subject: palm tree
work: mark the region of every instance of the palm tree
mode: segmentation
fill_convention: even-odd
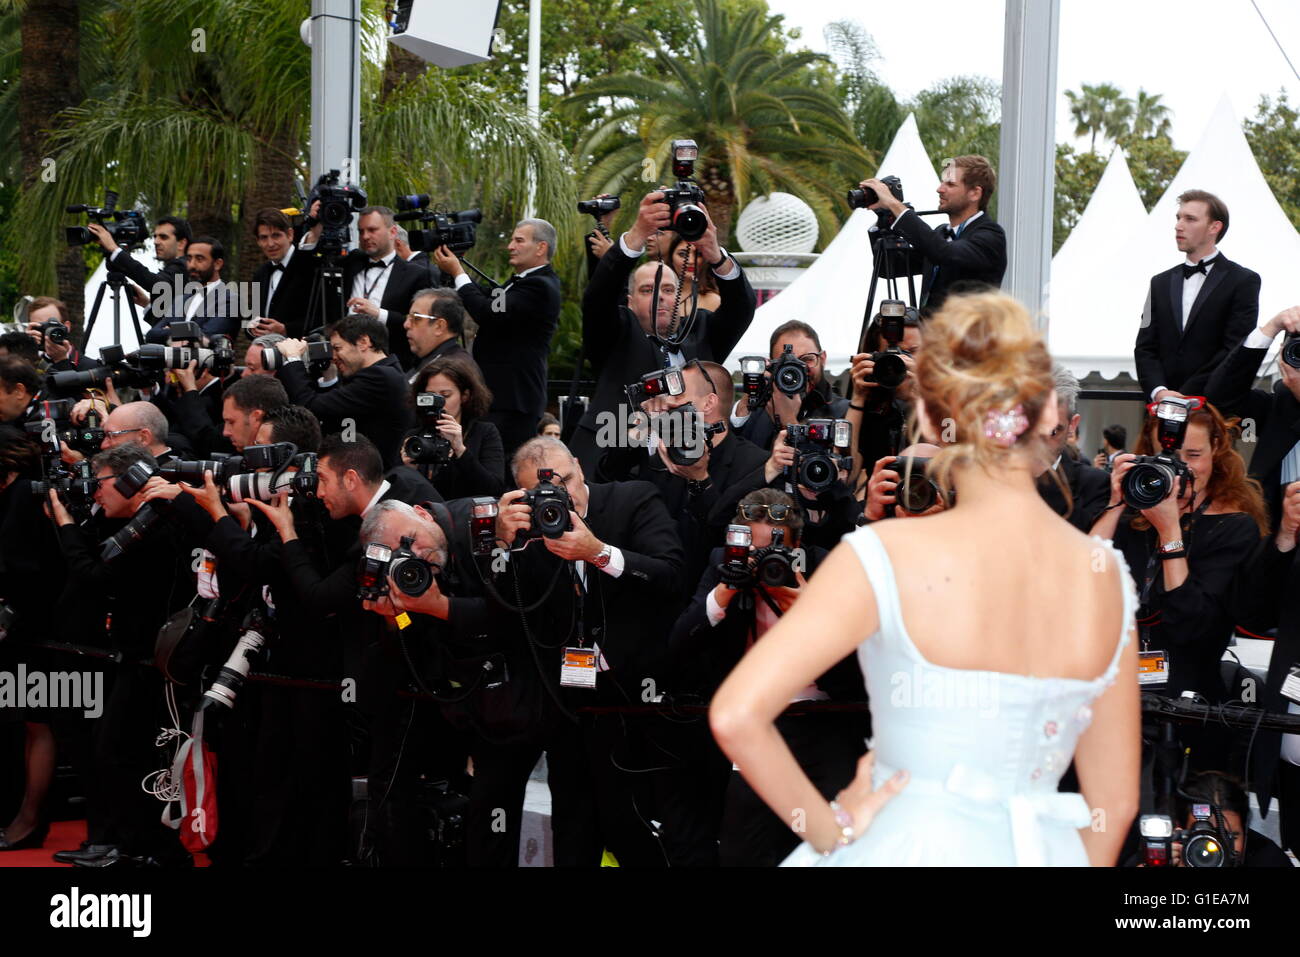
[[[816,211],[823,236],[832,235],[838,226],[834,210],[843,208],[843,186],[864,174],[870,159],[856,141],[843,108],[831,93],[813,84],[809,67],[827,62],[824,56],[806,51],[791,54],[776,50],[770,41],[781,20],[753,6],[736,15],[721,0],[694,0],[700,23],[688,56],[678,57],[662,49],[651,34],[639,32],[640,41],[655,49],[656,70],[645,75],[621,74],[600,78],[565,100],[562,105],[575,108],[599,101],[609,104],[604,116],[589,128],[574,151],[584,193],[625,193],[635,203],[635,193],[667,179],[672,139],[693,137],[699,146],[698,178],[720,237],[728,241],[735,210],[755,195],[783,189],[802,197]]]
[[[1133,102],[1124,97],[1121,90],[1109,83],[1092,85],[1081,84],[1081,93],[1067,90],[1066,95],[1075,124],[1075,136],[1090,136],[1090,151],[1095,152],[1098,132],[1111,139],[1121,136],[1127,131],[1133,112]]]
[[[247,277],[254,268],[252,214],[258,207],[291,205],[294,178],[309,178],[310,50],[300,42],[301,0],[131,0],[107,11],[97,24],[105,36],[96,51],[113,50],[111,69],[86,71],[104,80],[88,84],[89,98],[59,114],[63,125],[49,136],[44,148],[59,163],[59,178],[44,189],[23,190],[17,218],[33,254],[28,265],[34,280],[48,272],[54,239],[62,235],[64,203],[97,201],[106,185],[120,191],[124,208],[138,204],[151,218],[184,208],[195,229],[233,240],[234,224],[241,221],[239,269],[226,275]],[[530,175],[537,181],[540,213],[562,224],[572,197],[567,157],[557,143],[528,125],[521,110],[494,107],[470,79],[439,71],[422,72],[405,63],[385,86],[383,67],[373,56],[362,56],[362,183],[376,203],[390,202],[393,194],[422,191],[477,193],[480,182],[490,188],[482,205],[504,218],[522,205]],[[363,11],[362,50],[383,50],[382,0],[366,0]],[[193,24],[220,24],[205,35],[201,52]]]
[[[840,92],[857,141],[869,155],[871,168],[877,166],[908,112],[890,88],[879,80],[873,65],[880,57],[873,39],[859,23],[845,20],[833,22],[826,27],[824,33],[840,75]]]
[[[1162,96],[1158,94],[1149,94],[1139,87],[1134,103],[1131,131],[1132,135],[1141,138],[1168,137],[1171,130],[1171,109],[1161,102]]]

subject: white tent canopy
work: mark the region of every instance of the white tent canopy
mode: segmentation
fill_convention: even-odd
[[[1116,147],[1093,194],[1079,220],[1053,259],[1049,292],[1049,340],[1052,353],[1066,359],[1066,363],[1082,378],[1094,363],[1113,368],[1115,361],[1098,357],[1096,336],[1099,290],[1110,276],[1123,272],[1120,256],[1128,239],[1143,232],[1148,216],[1121,149]]]
[[[877,220],[874,212],[855,210],[816,261],[787,288],[757,309],[753,322],[726,363],[734,373],[741,355],[767,355],[770,332],[788,320],[799,319],[816,328],[828,358],[828,369],[837,372],[846,368],[857,349],[871,273],[871,257],[867,231]],[[921,209],[932,208],[939,180],[921,141],[914,116],[909,114],[886,152],[877,175],[895,175],[901,179],[907,200]],[[876,299],[883,298],[883,280],[878,286]]]
[[[1094,371],[1108,378],[1134,370],[1133,347],[1152,275],[1169,268],[1182,260],[1173,240],[1178,195],[1195,187],[1213,192],[1224,201],[1230,212],[1230,228],[1221,249],[1225,256],[1259,273],[1262,280],[1259,308],[1263,320],[1298,300],[1293,275],[1300,258],[1300,237],[1277,202],[1263,176],[1226,95],[1215,110],[1201,138],[1140,230],[1128,237],[1115,233],[1118,254],[1096,265],[1088,294],[1080,292],[1078,302],[1066,306],[1058,300],[1050,320],[1050,349],[1080,378]]]

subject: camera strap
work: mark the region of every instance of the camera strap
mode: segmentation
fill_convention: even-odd
[[[393,260],[391,260],[379,269],[374,280],[369,285],[364,287],[363,298],[369,299],[372,293],[378,284],[383,278],[391,267]]]

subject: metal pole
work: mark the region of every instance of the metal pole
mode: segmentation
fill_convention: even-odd
[[[312,0],[311,27],[311,135],[310,158],[313,181],[331,169],[339,169],[343,181],[355,183],[359,181],[359,135],[361,48],[360,33],[361,21],[360,0]]]
[[[541,0],[529,0],[529,43],[527,73],[527,113],[534,128],[540,128],[540,56],[541,34]],[[530,169],[528,195],[526,207],[525,218],[533,218],[536,213],[536,188],[535,175]]]
[[[1046,333],[1046,311],[1054,216],[1055,108],[1059,21],[1059,0],[1006,0],[998,218],[1008,234],[1008,266],[1002,289],[1019,299],[1035,316],[1041,330]]]

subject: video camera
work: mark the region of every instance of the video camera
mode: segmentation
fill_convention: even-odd
[[[554,469],[542,468],[537,471],[539,482],[533,489],[527,490],[520,501],[531,508],[531,523],[525,541],[544,537],[556,539],[574,528],[570,513],[573,508],[573,502],[566,488],[559,481]]]
[[[659,190],[663,195],[662,201],[668,204],[671,217],[670,224],[667,228],[677,232],[686,241],[695,242],[702,238],[708,228],[708,219],[702,207],[706,199],[701,188],[692,181],[699,148],[694,140],[684,139],[672,141],[672,171],[678,182],[671,188],[660,185]]]
[[[607,213],[615,211],[621,208],[621,200],[617,197],[598,197],[593,199],[577,202],[577,213],[590,215],[598,219]]]
[[[803,423],[790,424],[786,428],[786,442],[795,448],[795,460],[793,466],[787,468],[787,479],[805,487],[813,493],[819,493],[831,487],[838,479],[838,470],[852,468],[852,456],[835,454],[834,448],[848,449],[852,440],[852,426],[847,420],[823,419],[810,419]]]
[[[416,465],[429,466],[433,473],[451,461],[452,446],[450,441],[437,430],[438,422],[445,408],[445,397],[439,393],[421,392],[415,396],[416,411],[420,415],[419,432],[406,438],[402,446],[402,454]]]
[[[316,244],[316,250],[323,253],[338,253],[351,242],[350,231],[352,216],[368,205],[366,194],[355,184],[340,184],[340,172],[335,168],[320,176],[306,200],[306,207],[308,211],[317,200],[320,204],[314,220],[321,224],[322,229]]]
[[[84,213],[89,220],[102,226],[119,246],[128,247],[142,243],[148,238],[148,230],[142,213],[136,210],[118,211],[116,207],[119,197],[118,193],[106,189],[104,206],[97,207],[86,204],[73,204],[65,207],[68,213]],[[86,226],[65,227],[65,237],[68,246],[73,247],[98,242]]]
[[[400,592],[411,597],[418,597],[426,593],[433,584],[439,567],[420,558],[411,550],[415,540],[411,537],[402,537],[397,550],[381,543],[368,543],[364,550],[357,571],[358,599],[374,601],[390,593],[390,579]]]
[[[1123,500],[1128,507],[1139,511],[1157,505],[1177,489],[1177,495],[1181,497],[1192,478],[1191,470],[1178,453],[1184,441],[1189,415],[1201,407],[1200,400],[1171,397],[1162,400],[1157,404],[1156,413],[1158,424],[1157,437],[1162,450],[1158,455],[1137,456],[1132,461],[1134,466],[1124,475],[1121,488]]]
[[[482,210],[474,209],[450,212],[440,207],[428,209],[430,194],[406,194],[398,197],[396,205],[400,212],[395,215],[395,220],[401,222],[414,221],[426,224],[432,224],[431,228],[408,230],[408,244],[413,251],[431,252],[445,245],[453,254],[470,250],[476,244],[476,225],[482,222]]]

